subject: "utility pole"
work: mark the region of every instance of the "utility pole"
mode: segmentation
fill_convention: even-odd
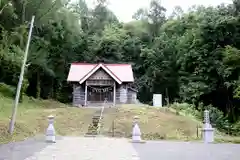
[[[32,16],[32,18],[29,32],[28,37],[27,43],[26,45],[24,57],[23,62],[21,69],[21,71],[18,84],[16,93],[14,105],[13,106],[12,115],[9,127],[9,133],[12,134],[13,134],[15,122],[16,119],[17,109],[19,101],[20,93],[22,85],[23,78],[24,74],[25,67],[28,55],[28,52],[31,39],[32,32],[35,16]]]

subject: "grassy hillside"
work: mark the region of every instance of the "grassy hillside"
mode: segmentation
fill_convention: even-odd
[[[129,106],[130,105],[119,108],[114,121],[114,128],[115,136],[119,136],[130,137],[131,135],[133,117],[136,115],[140,118],[139,123],[142,133],[143,139],[177,139],[181,140],[196,139],[197,137],[197,126],[202,124],[196,121],[189,117],[185,117],[180,115],[176,115],[176,113],[167,108],[159,108],[159,109],[151,107],[141,106],[133,106],[135,105]]]
[[[37,100],[26,97],[24,98],[22,103],[19,105],[17,118],[15,131],[13,136],[9,136],[7,131],[10,118],[13,100],[0,94],[0,143],[6,143],[10,141],[14,141],[23,140],[24,138],[31,137],[35,135],[44,134],[47,127],[47,116],[51,114],[56,116],[55,127],[58,135],[83,135],[87,132],[88,126],[91,122],[92,117],[99,109],[83,108],[76,108],[69,106],[50,100]],[[105,110],[101,132],[104,135],[110,136],[129,137],[131,136],[132,122],[132,117],[138,115],[140,119],[140,126],[144,139],[166,139],[189,140],[196,139],[197,135],[196,128],[200,123],[192,118],[187,116],[182,116],[178,114],[173,110],[165,108],[157,109],[152,107],[140,106],[124,106],[117,109],[110,108]]]
[[[10,119],[13,101],[12,99],[4,97],[0,94],[0,143],[4,143],[10,141],[21,140],[28,137],[40,134],[44,134],[48,123],[47,120],[47,116],[51,114],[52,115],[56,116],[56,125],[55,123],[57,133],[61,135],[79,134],[85,131],[88,123],[90,123],[91,117],[94,111],[89,109],[83,112],[79,109],[70,107],[68,106],[51,100],[43,101],[26,98],[24,98],[24,102],[19,105],[18,110],[15,132],[11,138],[8,134],[7,131]]]

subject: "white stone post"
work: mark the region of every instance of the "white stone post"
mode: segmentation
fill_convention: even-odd
[[[144,142],[141,138],[141,133],[138,123],[139,117],[138,116],[134,116],[133,123],[132,138],[132,143],[140,143]]]
[[[202,131],[203,133],[203,139],[204,143],[210,143],[214,142],[214,127],[213,129],[210,123],[209,112],[210,111],[206,110],[204,112],[204,127]]]
[[[56,142],[55,133],[54,124],[53,126],[54,120],[54,116],[50,115],[49,117],[48,115],[48,120],[49,124],[47,129],[46,132],[46,142],[55,143]]]

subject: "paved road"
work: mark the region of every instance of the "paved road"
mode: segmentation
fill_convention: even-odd
[[[44,139],[38,138],[27,140],[22,142],[12,143],[5,145],[0,145],[0,160],[67,160],[65,159],[74,160],[180,160],[228,160],[240,160],[240,145],[232,144],[204,144],[200,143],[159,141],[150,141],[144,144],[134,144],[130,143],[127,139],[119,139],[99,137],[95,138],[77,137],[64,137],[58,138],[57,144],[48,144],[44,142]]]

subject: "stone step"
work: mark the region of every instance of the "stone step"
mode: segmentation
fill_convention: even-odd
[[[112,125],[112,122],[116,116],[116,115],[118,108],[119,107],[106,108],[105,107],[100,120],[100,116],[101,114],[102,108],[99,107],[93,115],[91,124],[89,124],[88,130],[86,134],[88,136],[94,136],[98,135],[103,132],[104,133],[108,132]],[[93,127],[93,121],[98,124],[98,127]],[[105,125],[108,128],[104,128]]]

